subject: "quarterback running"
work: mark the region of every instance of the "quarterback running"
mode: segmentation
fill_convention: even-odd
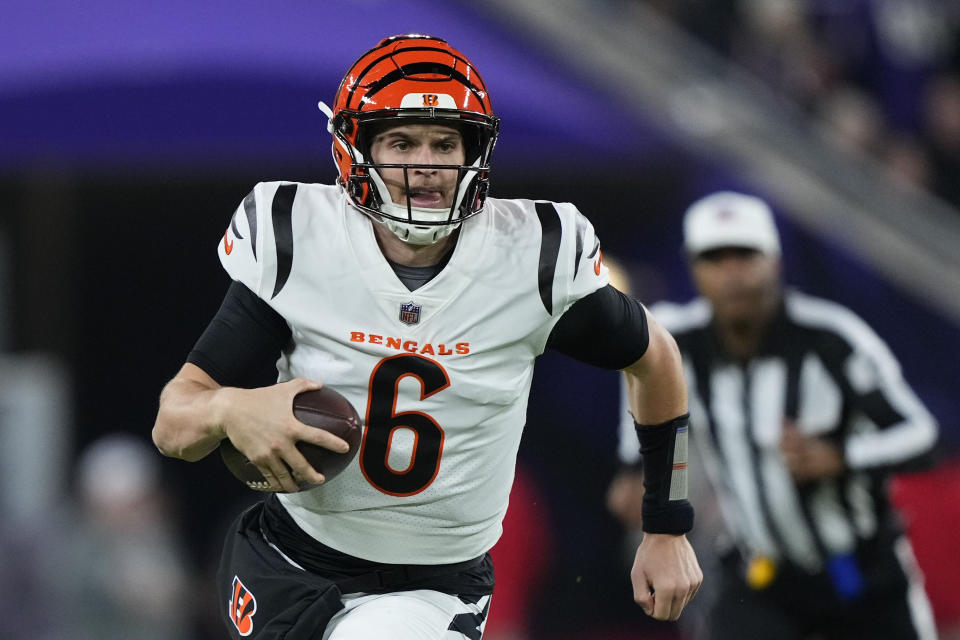
[[[548,347],[599,367],[624,371],[648,477],[643,507],[646,532],[631,573],[635,599],[654,619],[676,619],[698,589],[702,575],[684,534],[693,526],[693,511],[686,499],[686,390],[677,345],[640,304],[610,286],[599,243],[590,222],[571,204],[488,197],[491,158],[500,128],[487,89],[471,61],[443,40],[420,34],[389,37],[359,58],[344,76],[331,106],[319,105],[328,118],[338,179],[334,185],[279,182],[260,183],[241,201],[218,244],[221,263],[233,281],[219,310],[162,394],[152,438],[162,453],[191,462],[205,457],[226,439],[255,464],[271,487],[266,499],[241,514],[228,532],[218,573],[219,604],[231,637],[328,640],[481,638],[495,587],[489,552],[500,536],[525,417],[535,358]],[[357,408],[364,422],[359,452],[344,472],[326,482],[295,447],[298,440],[344,452],[347,442],[297,421],[291,405],[296,394],[325,385],[337,389]],[[250,389],[244,382],[266,363],[276,365],[277,383]]]

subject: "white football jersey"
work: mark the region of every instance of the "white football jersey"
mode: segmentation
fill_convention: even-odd
[[[359,454],[344,472],[318,488],[279,497],[300,527],[326,545],[353,556],[384,563],[441,564],[468,560],[490,549],[499,538],[525,418],[535,356],[540,354],[557,319],[577,300],[609,282],[592,225],[570,204],[488,198],[484,212],[464,222],[449,262],[435,278],[412,293],[400,281],[378,247],[370,218],[352,208],[338,187],[318,184],[260,183],[237,209],[218,250],[228,275],[246,285],[285,318],[292,331],[292,343],[277,362],[280,381],[301,377],[321,381],[347,396],[365,421]]]

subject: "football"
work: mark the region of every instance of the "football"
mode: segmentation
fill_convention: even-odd
[[[355,456],[358,450],[362,432],[361,420],[356,410],[344,396],[330,387],[325,386],[317,390],[306,391],[295,396],[293,403],[293,415],[306,425],[326,430],[346,441],[350,448],[346,453],[338,453],[307,442],[299,442],[296,446],[315,470],[324,475],[328,481],[343,471]],[[271,491],[270,486],[257,467],[232,444],[229,439],[224,439],[219,447],[222,460],[231,473],[252,489],[260,491]],[[300,484],[301,491],[317,486],[305,482]]]

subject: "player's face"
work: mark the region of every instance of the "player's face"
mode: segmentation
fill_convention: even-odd
[[[716,319],[723,324],[745,323],[755,325],[758,319],[770,317],[769,311],[778,303],[780,287],[780,263],[778,258],[769,256],[753,249],[731,247],[707,251],[694,258],[692,264],[692,275],[698,291],[711,302]]]
[[[465,161],[465,150],[462,135],[457,129],[447,126],[428,124],[409,124],[391,128],[375,136],[372,142],[370,151],[373,161],[378,164],[439,165],[462,165]],[[406,205],[409,199],[411,206],[433,209],[451,208],[456,195],[458,178],[458,171],[454,169],[441,170],[423,166],[407,169],[408,189],[404,179],[404,170],[400,168],[386,168],[378,170],[386,185],[394,204]]]

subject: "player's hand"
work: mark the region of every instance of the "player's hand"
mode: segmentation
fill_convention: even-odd
[[[345,452],[349,448],[345,441],[324,430],[309,427],[295,418],[293,412],[293,399],[298,393],[323,387],[319,382],[298,378],[290,381],[256,389],[222,388],[224,412],[224,431],[235,447],[259,469],[274,491],[297,492],[301,481],[318,485],[326,480],[323,475],[314,470],[296,447],[297,441],[306,441],[337,452]]]
[[[694,598],[704,578],[694,552],[685,535],[646,533],[639,547],[631,573],[635,600],[649,616],[659,620],[676,620],[686,605]]]
[[[634,528],[642,525],[642,503],[645,490],[643,482],[643,474],[637,471],[625,470],[617,474],[608,489],[606,499],[607,506],[610,512],[614,515],[627,527]]]
[[[805,436],[791,423],[787,423],[784,427],[781,443],[781,449],[787,467],[796,481],[802,483],[836,476],[842,473],[846,467],[842,452],[834,445],[825,439]]]

